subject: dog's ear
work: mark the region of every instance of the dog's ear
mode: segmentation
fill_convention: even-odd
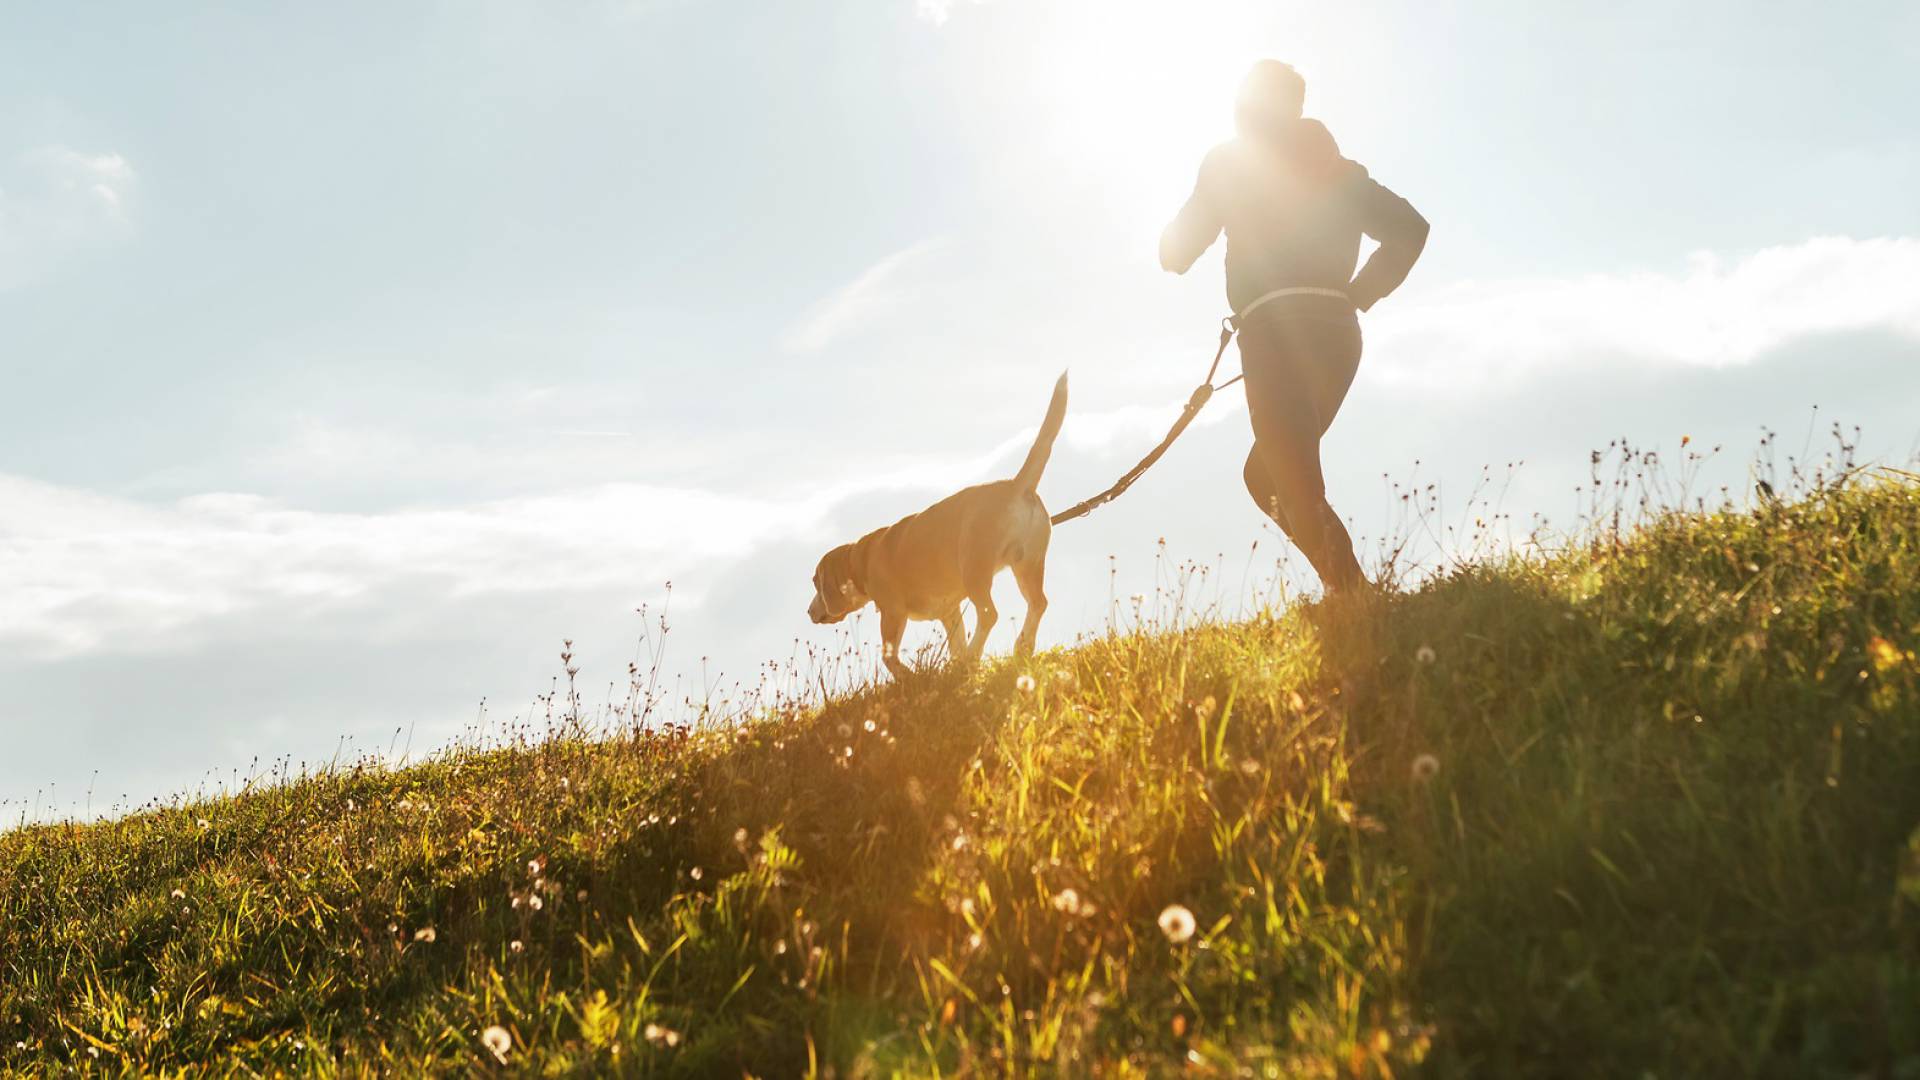
[[[856,588],[864,592],[868,557],[871,545],[878,532],[868,534],[844,548],[845,556],[843,579],[852,582]]]
[[[815,574],[816,589],[822,596],[836,592],[844,596],[852,592],[851,575],[850,544],[842,544],[828,551],[821,559]]]

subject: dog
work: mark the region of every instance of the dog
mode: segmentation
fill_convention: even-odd
[[[871,602],[879,611],[883,662],[896,680],[911,672],[898,653],[908,620],[938,620],[944,625],[952,658],[968,664],[977,662],[998,616],[991,589],[998,571],[1011,567],[1028,611],[1016,643],[1016,655],[1031,654],[1040,620],[1048,604],[1044,592],[1045,561],[1051,533],[1049,513],[1035,491],[1065,416],[1068,379],[1064,372],[1058,379],[1039,433],[1018,473],[1010,479],[971,486],[893,524],[831,549],[818,562],[813,577],[815,594],[807,613],[815,624],[836,624]],[[961,600],[972,601],[977,623],[969,641],[961,616]]]

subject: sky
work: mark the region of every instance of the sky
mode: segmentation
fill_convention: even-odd
[[[1061,369],[1072,371],[1069,420],[1040,492],[1057,510],[1103,487],[1157,440],[1204,369],[1224,305],[1218,246],[1183,278],[1159,271],[1154,246],[1208,147],[1231,134],[1232,87],[1255,57],[1285,58],[1308,78],[1307,112],[1434,224],[1427,252],[1404,287],[1364,317],[1367,357],[1326,449],[1330,496],[1369,550],[1406,527],[1394,485],[1433,491],[1440,546],[1491,518],[1513,533],[1577,526],[1592,453],[1618,439],[1663,453],[1674,493],[1687,451],[1722,445],[1687,491],[1744,493],[1757,457],[1819,456],[1837,422],[1871,463],[1912,464],[1920,444],[1920,7],[1907,3],[1120,3],[1079,0],[825,0],[810,4],[664,0],[424,0],[296,6],[8,5],[0,14],[0,756],[0,820],[100,812],[239,781],[272,763],[432,748],[543,712],[568,639],[588,703],[622,697],[629,662],[656,652],[675,694],[728,697],[783,665],[876,651],[874,618],[821,629],[804,618],[819,553],[963,486],[1015,470]],[[1128,496],[1055,534],[1042,646],[1071,642],[1199,567],[1194,590],[1233,615],[1304,572],[1238,487],[1248,436],[1243,404],[1226,393]],[[1022,605],[1004,578],[998,650],[1010,648]]]

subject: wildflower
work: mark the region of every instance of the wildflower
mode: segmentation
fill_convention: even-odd
[[[1416,650],[1415,658],[1418,663],[1425,665],[1432,664],[1436,659],[1436,651],[1429,645],[1423,644]]]
[[[736,847],[745,847],[749,836],[748,831],[745,827],[738,827],[733,835],[733,841]]]
[[[657,1047],[671,1048],[677,1046],[681,1039],[680,1033],[672,1029],[659,1024],[650,1022],[643,1028],[643,1035],[648,1042]]]
[[[976,931],[969,934],[967,941],[967,946],[969,951],[977,951],[983,946],[984,938],[982,934]]]
[[[501,1025],[492,1025],[485,1029],[480,1038],[487,1049],[500,1063],[505,1064],[513,1044],[511,1034]]]
[[[205,818],[197,818],[197,827],[203,831],[209,830],[211,826],[211,822]]]
[[[695,866],[689,872],[690,876],[693,880],[698,881],[702,879],[704,875],[703,867]]]
[[[1411,763],[1411,777],[1415,782],[1424,783],[1433,779],[1440,770],[1440,762],[1435,755],[1427,753],[1416,756]]]
[[[1898,667],[1904,658],[1902,652],[1887,639],[1876,635],[1868,642],[1868,653],[1875,669],[1883,673]]]
[[[1158,926],[1170,941],[1175,944],[1182,944],[1191,939],[1195,932],[1197,924],[1193,913],[1185,906],[1177,903],[1168,905],[1158,916]]]
[[[437,939],[437,932],[434,927],[428,926],[416,930],[413,936],[414,941],[425,943],[434,943]]]
[[[1081,901],[1079,895],[1075,889],[1069,887],[1054,896],[1052,902],[1053,906],[1058,910],[1071,915],[1078,915],[1081,910]]]
[[[537,912],[543,909],[544,905],[544,900],[538,894],[530,894],[527,900],[527,904],[531,910]]]
[[[528,861],[526,865],[528,876],[536,878],[540,876],[544,869],[546,863],[544,856],[537,856]]]
[[[576,891],[576,902],[584,903],[588,900],[589,894],[588,889],[582,888]]]
[[[524,951],[524,944],[520,939],[515,939],[509,942],[509,952],[515,955],[521,955]]]
[[[864,723],[864,730],[869,733],[874,733],[877,729],[877,725],[875,721],[871,719],[867,719]]]
[[[186,894],[181,888],[176,888],[171,891],[170,896],[173,899],[184,899]]]
[[[1016,688],[1020,693],[1029,695],[1035,692],[1036,683],[1033,677],[1029,674],[1022,674],[1016,680],[1015,684]]]

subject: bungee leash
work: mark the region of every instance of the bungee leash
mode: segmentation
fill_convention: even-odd
[[[1216,392],[1231,386],[1245,377],[1243,372],[1217,385],[1213,381],[1227,346],[1233,339],[1240,325],[1258,308],[1272,300],[1289,295],[1315,295],[1349,299],[1345,291],[1316,287],[1290,287],[1271,291],[1255,299],[1235,314],[1222,319],[1218,346],[1205,380],[1194,390],[1167,434],[1151,451],[1107,489],[1051,517],[1050,524],[1057,525],[1079,518],[1118,497],[1162,456]]]

